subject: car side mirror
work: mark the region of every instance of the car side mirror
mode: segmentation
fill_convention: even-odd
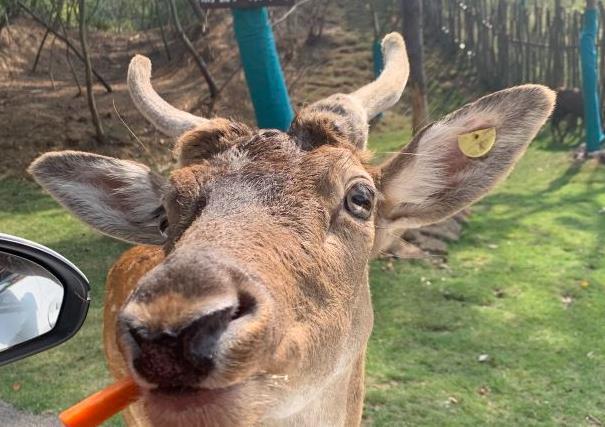
[[[54,251],[33,242],[0,233],[0,366],[57,346],[70,338],[81,328],[87,313],[90,301],[88,280],[72,263]]]

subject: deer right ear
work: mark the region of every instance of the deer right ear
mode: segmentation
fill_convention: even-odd
[[[154,173],[147,167],[141,164],[88,153],[72,151],[63,151],[44,154],[34,161],[28,169],[36,181],[52,195],[56,200],[80,219],[97,230],[116,238],[134,243],[159,245],[164,243],[165,238],[160,231],[160,224],[166,218],[161,199],[166,183],[164,178]]]
[[[416,136],[412,142],[382,166],[378,185],[384,197],[378,212],[377,237],[375,252],[379,251],[388,239],[385,231],[418,227],[441,221],[479,200],[508,175],[553,110],[556,94],[545,86],[525,85],[498,92],[480,99],[447,116],[440,121],[428,126]],[[483,130],[491,136],[483,151],[470,154],[460,142],[460,137],[480,135]]]

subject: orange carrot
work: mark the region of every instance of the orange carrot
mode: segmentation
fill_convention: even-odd
[[[138,399],[139,395],[139,390],[132,378],[128,377],[99,391],[73,406],[62,412],[59,417],[65,426],[70,427],[94,427],[99,425],[119,412]]]

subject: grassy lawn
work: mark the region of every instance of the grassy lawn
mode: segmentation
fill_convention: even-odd
[[[377,321],[368,354],[368,380],[365,419],[372,425],[588,425],[587,415],[605,421],[605,322],[605,216],[597,213],[605,204],[605,170],[589,163],[577,167],[570,165],[568,151],[549,148],[544,140],[536,143],[513,175],[495,194],[478,204],[460,242],[452,246],[447,269],[433,267],[424,262],[373,263],[372,287]],[[0,182],[0,231],[34,239],[59,251],[79,265],[93,283],[93,305],[87,320],[79,335],[62,347],[0,369],[0,398],[36,412],[59,411],[109,382],[102,353],[101,328],[103,285],[108,266],[127,246],[98,236],[74,220],[31,183],[13,180]],[[402,134],[392,133],[376,137],[372,145],[379,151],[391,151],[403,141]],[[478,362],[479,355],[488,355],[486,362]]]
[[[452,246],[447,269],[430,268],[423,263],[397,263],[391,272],[387,262],[376,262],[372,269],[372,285],[376,317],[375,330],[369,350],[366,419],[376,425],[597,425],[584,420],[589,415],[605,422],[605,326],[603,320],[605,309],[605,216],[597,213],[605,204],[605,170],[591,163],[576,167],[569,164],[567,151],[552,151],[544,141],[537,141],[509,180],[495,194],[478,204],[460,242]],[[478,362],[479,355],[488,355],[487,362]]]
[[[92,304],[83,327],[73,339],[56,348],[10,365],[0,368],[0,399],[35,412],[58,412],[109,383],[110,379],[104,360],[101,335],[102,323],[102,310],[105,276],[111,264],[127,246],[94,233],[72,217],[34,184],[26,181],[5,180],[0,182],[0,232],[12,234],[36,241],[55,249],[79,266],[91,282],[92,294]]]

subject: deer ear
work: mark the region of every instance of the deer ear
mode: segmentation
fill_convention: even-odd
[[[88,153],[72,151],[64,151],[43,154],[30,165],[29,171],[37,182],[43,187],[60,203],[80,219],[97,230],[116,238],[130,242],[142,244],[162,244],[165,239],[160,231],[160,224],[166,215],[161,200],[165,184],[164,178],[154,173],[147,167],[141,164]]]
[[[379,209],[378,230],[413,228],[441,221],[477,201],[507,176],[552,112],[555,100],[555,92],[543,86],[525,85],[497,92],[468,105],[425,128],[399,153],[382,165],[379,186],[384,198]],[[479,157],[475,157],[476,153],[469,153],[459,142],[459,136],[486,129],[492,137],[486,146],[488,150]]]

